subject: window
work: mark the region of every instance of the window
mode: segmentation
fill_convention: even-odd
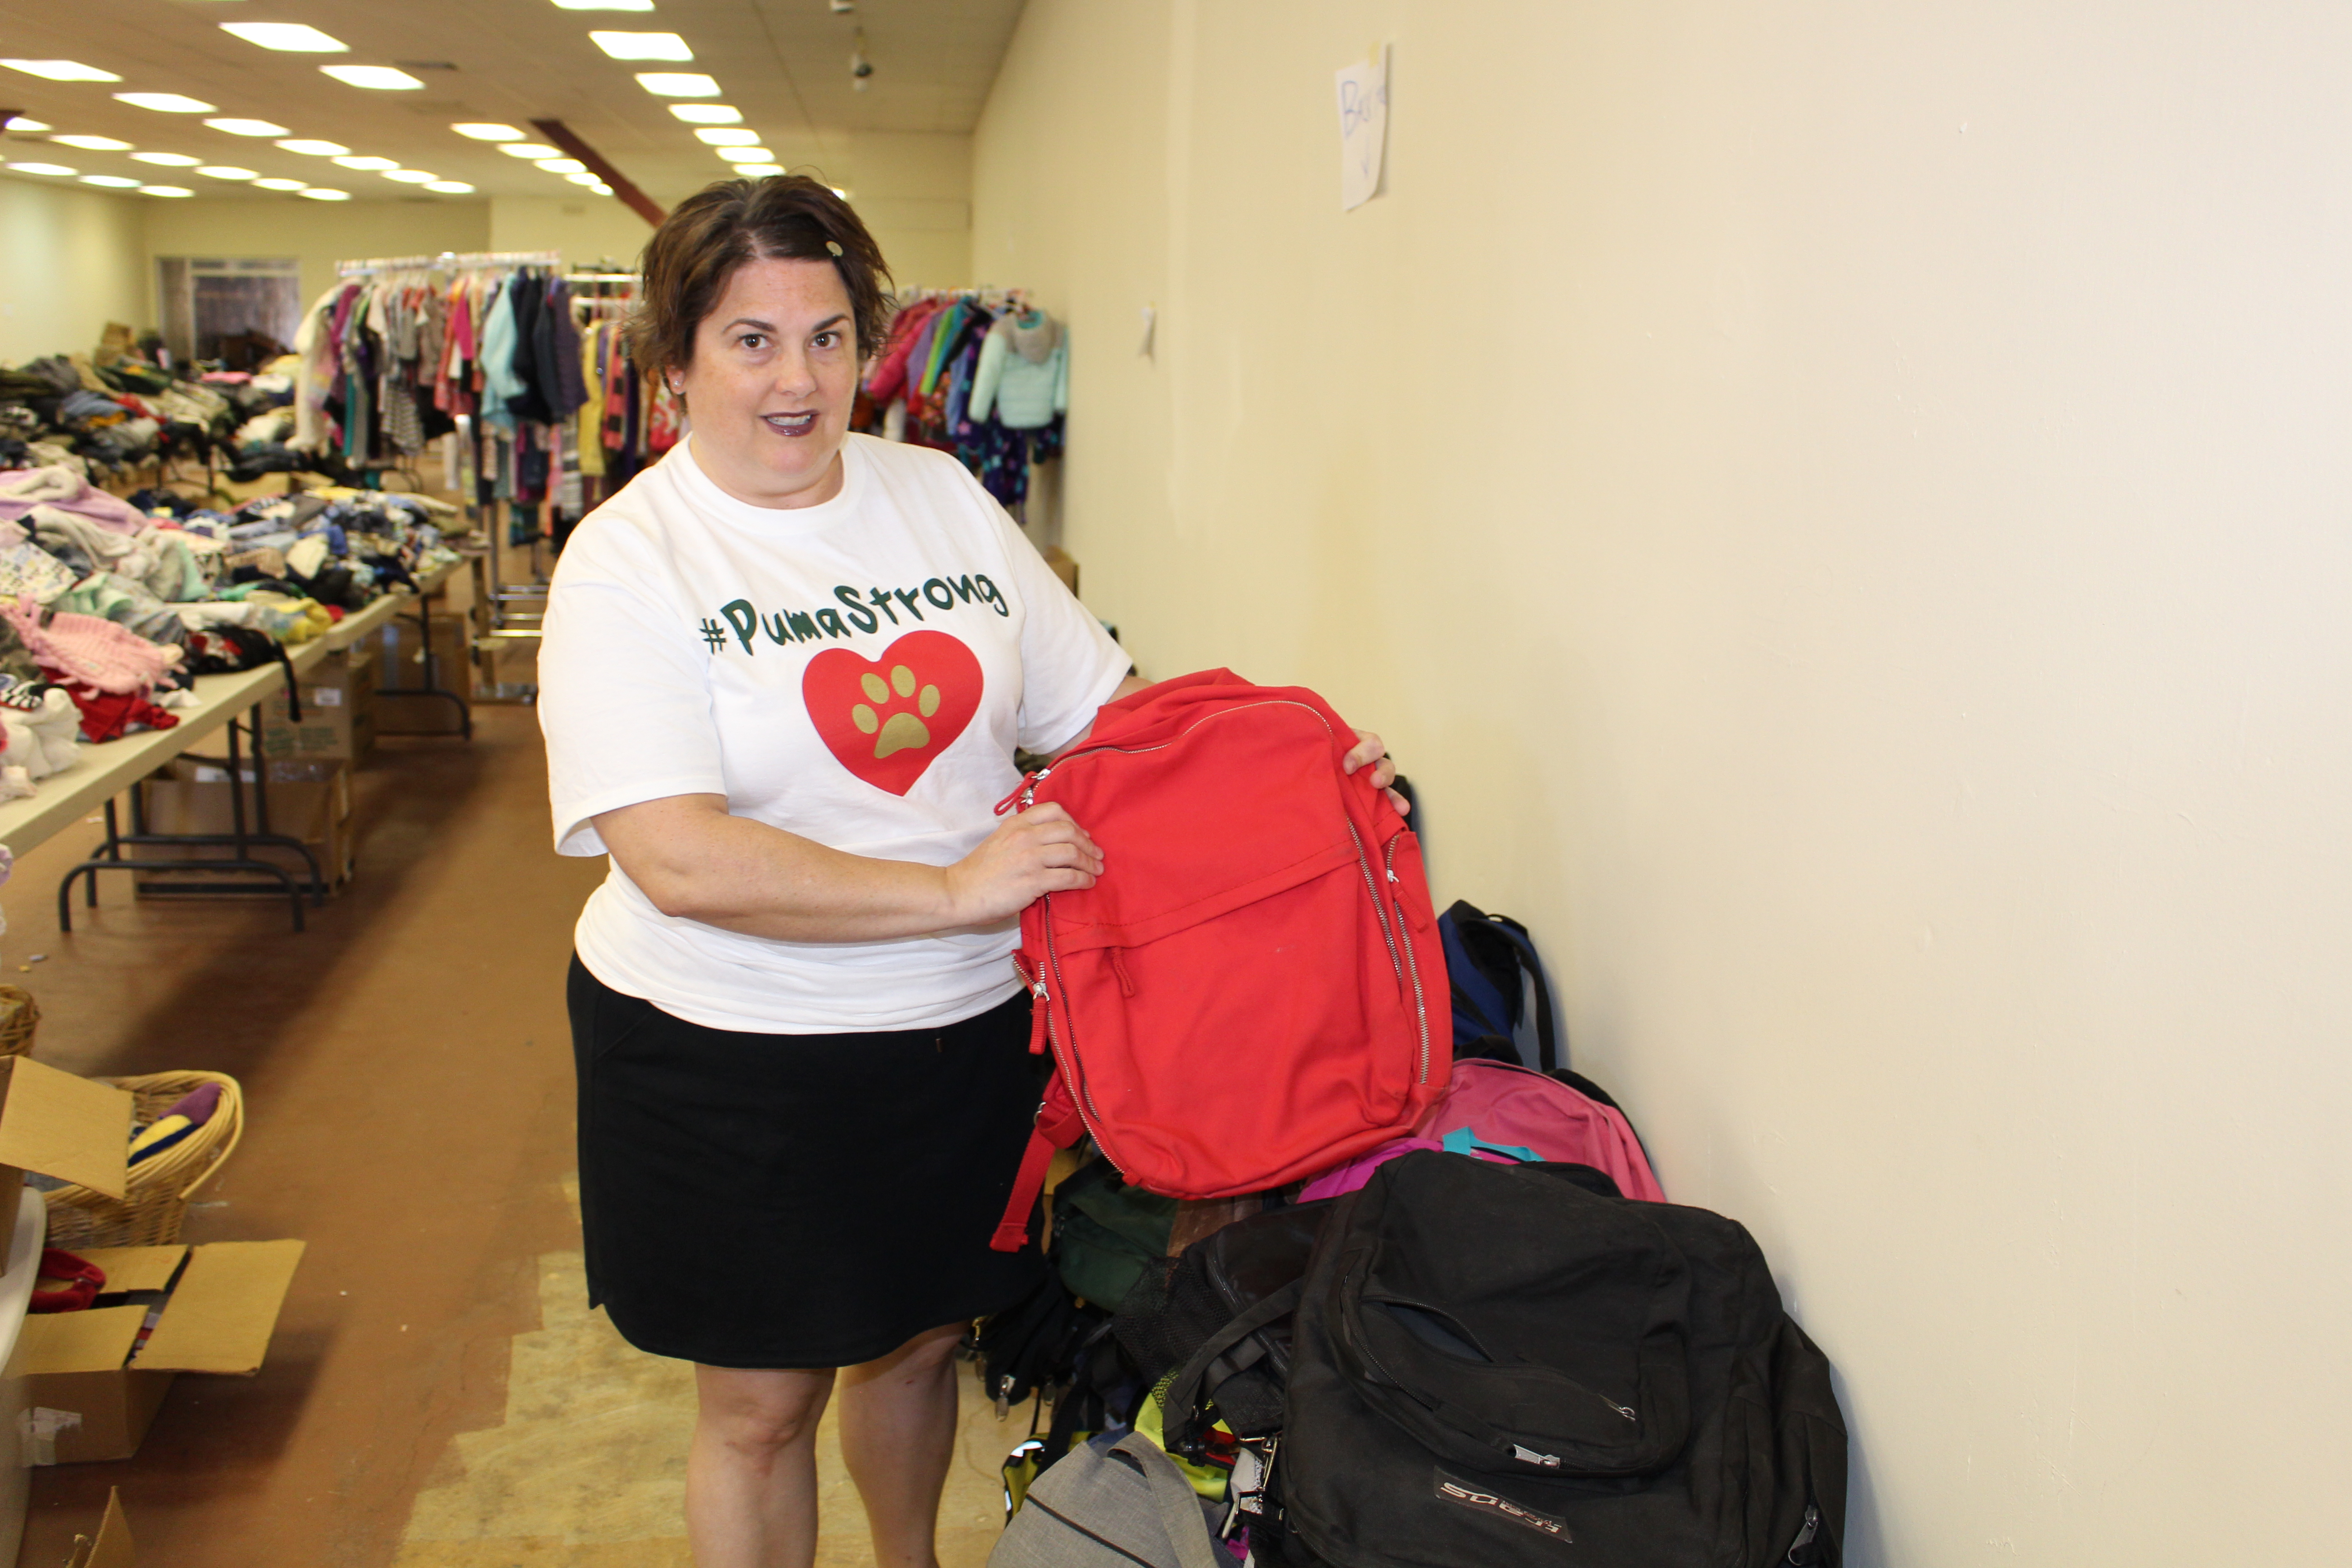
[[[169,257],[157,258],[163,338],[176,362],[224,360],[231,369],[253,370],[289,348],[302,316],[299,261],[291,258],[222,258]]]

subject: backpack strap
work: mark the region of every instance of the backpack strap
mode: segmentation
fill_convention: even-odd
[[[1556,1035],[1549,978],[1525,926],[1507,916],[1491,914],[1486,918],[1486,928],[1511,946],[1534,980],[1539,1070],[1548,1073],[1563,1064]]]
[[[1230,1557],[1221,1565],[1219,1550],[1212,1542],[1198,1499],[1189,1481],[1167,1454],[1143,1434],[1130,1433],[1113,1446],[1112,1451],[1131,1458],[1139,1468],[1180,1568],[1231,1568]]]
[[[1030,1218],[1039,1198],[1054,1152],[1075,1144],[1087,1131],[1074,1100],[1067,1092],[1057,1071],[1047,1085],[1003,1216],[989,1243],[992,1251],[1017,1252],[1026,1244]]]
[[[1294,1280],[1231,1320],[1200,1347],[1168,1384],[1161,1403],[1164,1433],[1173,1440],[1188,1440],[1204,1378],[1213,1363],[1237,1344],[1262,1328],[1295,1311],[1302,1299],[1304,1280]],[[1255,1354],[1244,1357],[1234,1370],[1238,1371],[1260,1358]]]

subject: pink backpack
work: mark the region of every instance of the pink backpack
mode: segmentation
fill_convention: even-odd
[[[1414,1150],[1444,1150],[1498,1163],[1568,1162],[1589,1165],[1608,1173],[1627,1198],[1660,1202],[1665,1199],[1640,1143],[1622,1113],[1545,1074],[1503,1062],[1473,1058],[1454,1062],[1448,1085],[1411,1137],[1391,1142],[1322,1173],[1300,1193],[1300,1202],[1333,1196],[1362,1187],[1380,1164]]]

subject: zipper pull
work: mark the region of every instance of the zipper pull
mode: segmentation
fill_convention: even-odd
[[[1811,1564],[1817,1561],[1817,1555],[1812,1549],[1820,1526],[1819,1509],[1810,1502],[1805,1510],[1801,1531],[1790,1546],[1785,1557],[1786,1563],[1794,1565]]]
[[[994,815],[1003,816],[1008,812],[1026,808],[1034,804],[1035,787],[1053,771],[1049,765],[1024,776],[1023,783],[994,805]]]

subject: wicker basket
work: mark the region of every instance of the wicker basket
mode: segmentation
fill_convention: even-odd
[[[179,1240],[188,1201],[230,1155],[242,1134],[242,1096],[236,1079],[218,1072],[182,1071],[105,1079],[134,1095],[137,1124],[150,1124],[185,1094],[208,1082],[221,1086],[222,1097],[211,1119],[181,1142],[131,1168],[127,1198],[119,1200],[76,1184],[47,1191],[48,1245],[66,1248],[169,1244]]]
[[[39,1010],[30,993],[16,985],[0,984],[0,1058],[30,1053],[40,1016]]]

